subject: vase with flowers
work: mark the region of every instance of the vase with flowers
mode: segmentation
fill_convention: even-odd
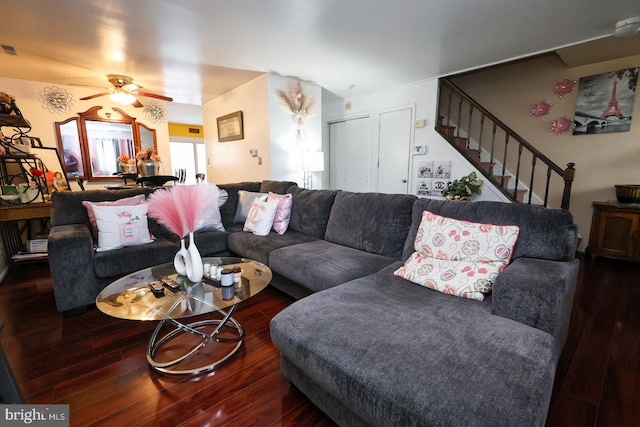
[[[203,279],[204,269],[202,258],[195,241],[194,234],[198,225],[209,210],[218,203],[218,198],[222,196],[221,190],[216,185],[203,183],[198,185],[181,185],[155,191],[148,198],[148,214],[180,238],[180,248],[174,258],[174,267],[177,273],[187,277],[191,282],[195,283]]]
[[[130,158],[128,154],[125,153],[117,157],[117,161],[120,166],[120,170],[122,174],[133,174],[137,173],[136,168],[137,168],[136,163],[136,159]]]
[[[148,148],[150,149],[140,151],[136,154],[137,166],[139,175],[144,176],[153,176],[159,174],[159,169],[161,160],[159,156],[154,152],[153,148]]]

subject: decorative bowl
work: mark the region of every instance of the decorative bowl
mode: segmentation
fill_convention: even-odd
[[[640,185],[615,185],[616,193],[616,197],[619,203],[640,203]]]

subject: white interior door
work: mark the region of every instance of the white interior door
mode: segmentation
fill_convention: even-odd
[[[371,117],[363,117],[329,124],[329,188],[358,192],[366,192],[371,190],[369,185],[371,151]]]
[[[379,136],[378,171],[378,191],[384,193],[390,193],[403,194],[408,193],[409,166],[412,132],[412,120],[413,112],[411,107],[399,110],[380,113]]]

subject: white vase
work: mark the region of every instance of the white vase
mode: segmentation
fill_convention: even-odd
[[[174,258],[174,267],[177,273],[183,276],[187,275],[186,263],[186,259],[188,255],[188,252],[185,246],[185,242],[184,237],[181,241],[181,248],[176,254]]]
[[[203,265],[201,256],[196,246],[194,238],[193,232],[189,232],[189,246],[187,250],[186,262],[187,278],[192,282],[199,282],[203,277]]]

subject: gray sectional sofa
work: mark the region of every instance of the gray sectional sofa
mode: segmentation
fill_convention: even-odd
[[[340,425],[419,426],[484,426],[543,425],[547,414],[557,362],[566,339],[579,262],[575,259],[576,228],[569,212],[532,206],[489,202],[465,203],[416,198],[410,195],[347,192],[335,190],[305,190],[289,183],[268,182],[220,185],[229,192],[229,200],[220,210],[227,231],[196,238],[226,240],[224,251],[266,263],[274,272],[271,285],[299,299],[272,319],[271,326],[272,341],[281,353],[281,369],[291,382]],[[510,265],[497,277],[492,294],[482,302],[446,295],[392,275],[413,252],[413,245],[423,210],[455,219],[520,226],[520,235]],[[283,235],[256,236],[242,231],[242,224],[232,223],[240,190],[292,193],[293,203],[289,230]],[[95,278],[92,293],[97,294],[101,283],[112,279],[104,277]],[[166,254],[172,259],[176,246]]]

